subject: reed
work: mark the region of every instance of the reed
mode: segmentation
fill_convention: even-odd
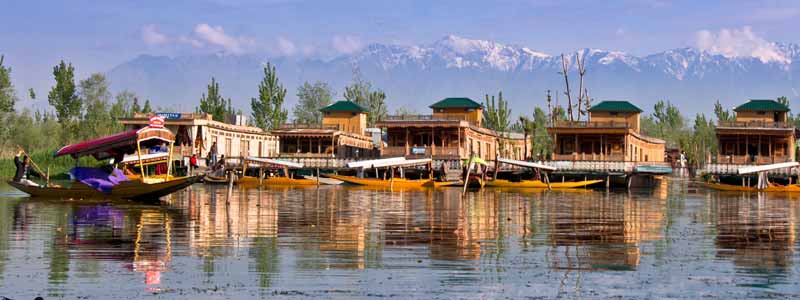
[[[51,149],[48,149],[36,151],[29,153],[33,161],[41,167],[43,172],[45,172],[49,166],[51,179],[64,179],[69,177],[67,173],[71,168],[75,167],[75,160],[68,156],[64,156],[56,158],[53,157],[53,153],[59,149],[55,148]],[[0,178],[5,179],[13,178],[16,170],[13,159],[14,155],[1,157],[0,160]],[[81,157],[77,163],[81,166],[90,166],[88,167],[100,166],[106,162],[100,162],[90,157]]]

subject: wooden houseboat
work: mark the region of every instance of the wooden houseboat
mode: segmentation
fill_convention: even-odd
[[[377,122],[376,126],[384,130],[387,138],[387,145],[381,149],[381,157],[405,157],[410,159],[431,158],[437,166],[444,162],[459,162],[469,158],[472,153],[485,161],[493,161],[497,156],[501,157],[521,160],[530,156],[530,138],[518,133],[504,132],[499,132],[482,127],[483,105],[468,98],[446,98],[429,106],[432,110],[432,115],[417,115],[389,116],[384,120]]]
[[[213,120],[213,115],[204,113],[156,113],[156,115],[163,117],[165,121],[165,127],[175,133],[176,137],[174,152],[177,158],[182,160],[194,154],[198,154],[198,161],[201,166],[205,166],[205,160],[212,145],[216,141],[218,155],[225,155],[228,161],[235,161],[240,158],[250,156],[276,156],[279,151],[279,138],[256,127],[248,126],[244,116],[231,116],[229,122],[222,122]],[[147,127],[151,114],[137,113],[133,117],[120,119],[120,123],[130,130]]]
[[[631,184],[629,175],[645,175],[643,185],[647,185],[653,175],[672,173],[671,167],[665,160],[665,141],[642,134],[640,129],[640,118],[642,110],[628,101],[602,101],[589,109],[589,117],[587,121],[555,121],[547,129],[554,143],[551,160],[545,164],[557,167],[559,172],[585,176],[604,176],[609,180],[611,175],[624,175],[627,185]]]
[[[743,173],[739,171],[754,166],[778,166],[796,161],[796,143],[798,132],[794,125],[788,122],[787,116],[790,109],[785,105],[774,100],[751,100],[735,108],[735,119],[730,121],[720,120],[716,129],[718,145],[718,153],[700,172],[713,176],[713,188],[717,183],[722,188],[732,188],[728,184],[744,190],[750,190],[755,189],[756,183],[756,174]],[[773,180],[790,185],[794,179],[792,172],[793,168],[768,168],[767,175]],[[771,189],[784,190],[787,188],[772,187]]]
[[[323,113],[322,124],[283,124],[279,129],[273,130],[272,134],[280,139],[280,151],[274,157],[298,162],[311,167],[336,168],[343,167],[346,162],[358,159],[376,158],[380,152],[380,140],[367,133],[367,109],[351,101],[339,101],[319,110]]]

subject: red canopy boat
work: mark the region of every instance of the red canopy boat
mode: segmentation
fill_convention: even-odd
[[[61,187],[48,184],[44,186],[29,185],[17,182],[9,182],[9,184],[20,190],[33,196],[38,196],[60,198],[122,198],[144,200],[153,200],[184,188],[198,181],[199,177],[195,176],[190,177],[170,178],[171,163],[168,163],[166,176],[155,178],[148,178],[145,173],[138,179],[124,181],[117,183],[108,191],[104,192],[81,181],[74,181],[70,187]],[[139,158],[139,165],[143,168],[142,158],[143,153],[142,149],[167,143],[169,144],[168,161],[172,162],[172,146],[175,138],[173,133],[151,119],[151,126],[85,141],[63,147],[54,154],[55,157],[69,155],[76,159],[83,156],[91,156],[99,160],[114,158],[116,162],[120,162],[125,154],[136,154]]]

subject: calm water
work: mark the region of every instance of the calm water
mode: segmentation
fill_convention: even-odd
[[[106,203],[23,198],[7,186],[0,186],[0,295],[14,299],[53,298],[107,299],[124,298],[201,299],[248,298],[479,298],[601,298],[611,296],[626,298],[800,298],[800,266],[797,240],[800,196],[723,193],[688,188],[685,182],[671,180],[651,191],[534,191],[489,189],[462,194],[459,188],[395,191],[342,187],[283,188],[235,190],[229,198],[225,189],[200,185],[174,195],[158,207],[125,202]]]

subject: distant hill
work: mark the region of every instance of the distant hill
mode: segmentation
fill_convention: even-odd
[[[257,95],[257,85],[262,76],[262,65],[269,61],[277,66],[280,78],[288,90],[288,109],[296,102],[295,89],[304,81],[323,80],[332,85],[340,98],[344,86],[350,82],[353,66],[357,65],[364,76],[387,93],[390,112],[403,105],[419,112],[428,112],[428,105],[447,96],[466,96],[482,103],[485,93],[494,94],[502,90],[515,114],[532,112],[534,105],[545,106],[545,90],[563,90],[560,55],[545,54],[526,47],[448,36],[428,45],[408,46],[373,44],[356,53],[327,60],[224,55],[169,57],[143,55],[115,67],[108,72],[113,89],[128,88],[164,107],[184,111],[193,110],[211,77],[215,76],[221,84],[223,96],[232,98],[237,107],[249,112],[249,99]],[[641,57],[622,52],[585,48],[567,55],[573,61],[576,53],[584,58],[587,71],[586,82],[591,97],[597,100],[612,99],[629,99],[649,112],[657,100],[666,99],[678,104],[685,113],[711,112],[716,98],[730,108],[750,98],[774,98],[783,95],[796,99],[800,87],[800,45],[775,43],[781,58],[768,61],[750,57],[727,57],[691,48],[674,49]],[[570,74],[571,78],[577,88],[577,74]],[[562,94],[561,104],[567,100]]]

